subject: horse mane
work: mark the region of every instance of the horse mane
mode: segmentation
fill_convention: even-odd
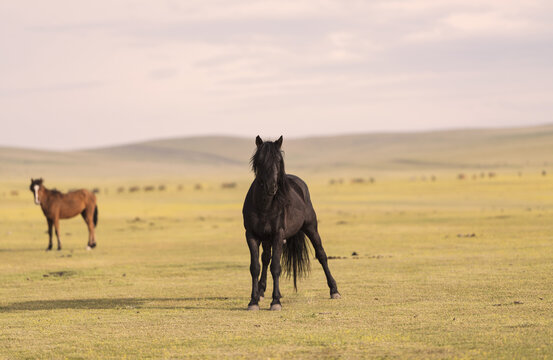
[[[51,195],[55,196],[59,196],[63,195],[63,193],[57,189],[55,188],[51,189],[48,189],[48,190],[51,194]]]
[[[55,197],[59,197],[63,196],[63,193],[57,189],[55,188],[49,189],[44,186],[44,182],[42,178],[38,178],[40,179],[31,179],[31,183],[30,188],[31,191],[34,191],[33,188],[35,185],[42,186],[50,195]]]
[[[283,157],[283,151],[273,142],[267,141],[258,146],[250,161],[251,167],[256,177],[262,176],[272,170],[275,163],[279,169],[277,180],[278,188],[275,198],[281,205],[287,205],[288,201],[289,187],[288,180],[286,175]]]

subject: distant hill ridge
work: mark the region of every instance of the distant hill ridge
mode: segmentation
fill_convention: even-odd
[[[343,169],[375,171],[428,170],[507,168],[512,169],[553,165],[553,125],[515,128],[450,130],[402,133],[375,133],[313,137],[297,139],[284,139],[284,148],[287,169],[302,169],[307,171],[328,172]],[[182,174],[191,171],[198,173],[222,170],[246,172],[249,160],[255,148],[254,139],[220,136],[201,136],[156,140],[103,148],[61,152],[6,148],[0,148],[0,173],[11,174],[63,171],[67,172],[82,171],[98,174],[140,174],[144,172],[163,174]]]

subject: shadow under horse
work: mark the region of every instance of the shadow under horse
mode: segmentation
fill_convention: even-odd
[[[58,246],[57,250],[61,250],[61,245],[59,233],[59,220],[71,218],[81,214],[87,225],[89,233],[87,250],[96,247],[95,234],[95,230],[98,220],[98,209],[95,195],[91,192],[85,189],[76,190],[64,194],[55,189],[47,189],[43,184],[43,178],[39,179],[31,179],[30,191],[33,192],[35,204],[40,205],[47,220],[48,226],[49,242],[47,251],[52,249],[52,227],[54,227],[57,239]]]
[[[332,299],[340,298],[336,283],[329,270],[327,256],[323,248],[317,227],[317,219],[310,197],[307,185],[297,176],[286,174],[281,148],[283,140],[282,136],[275,142],[265,142],[257,135],[256,140],[257,149],[250,161],[255,177],[246,196],[243,209],[243,215],[247,241],[251,256],[250,270],[252,278],[252,292],[248,310],[259,310],[258,301],[263,298],[266,288],[268,264],[273,278],[273,288],[271,310],[281,310],[279,284],[282,267],[287,274],[293,276],[294,287],[297,292],[297,278],[306,274],[309,270],[309,251],[305,236],[307,235],[315,251],[316,257],[324,270]],[[263,249],[261,270],[259,262],[259,248],[261,244]]]

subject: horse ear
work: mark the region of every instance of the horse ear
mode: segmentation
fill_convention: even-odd
[[[261,139],[259,135],[256,138],[256,146],[258,147],[263,144],[263,140]]]
[[[283,136],[280,136],[278,140],[275,141],[275,145],[276,144],[278,149],[280,149],[282,145],[283,140]]]

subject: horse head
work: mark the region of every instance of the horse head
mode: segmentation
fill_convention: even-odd
[[[266,197],[274,197],[280,189],[285,188],[285,181],[286,177],[283,158],[281,148],[283,140],[282,136],[277,140],[273,142],[269,141],[264,141],[257,135],[256,140],[256,151],[251,160],[251,165],[256,177],[256,181]]]
[[[44,191],[43,183],[43,179],[42,178],[36,179],[32,179],[31,177],[30,191],[33,192],[34,196],[34,200],[36,205],[40,205],[40,200]]]

